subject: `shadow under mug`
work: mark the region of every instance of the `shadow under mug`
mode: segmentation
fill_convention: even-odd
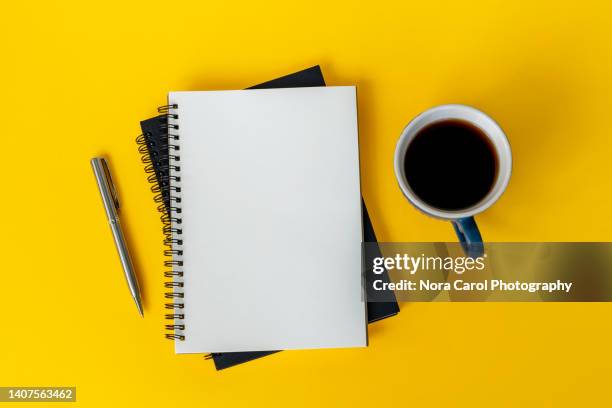
[[[433,217],[451,221],[466,255],[475,258],[483,255],[484,251],[483,240],[473,216],[484,211],[496,202],[505,190],[510,179],[512,166],[512,156],[510,146],[506,136],[501,128],[494,120],[484,113],[470,106],[457,104],[450,104],[435,107],[423,112],[411,121],[404,129],[396,145],[394,164],[395,173],[401,190],[408,200],[418,209],[424,213]],[[477,203],[467,208],[458,210],[447,210],[438,208],[427,203],[416,195],[407,181],[404,166],[404,162],[407,150],[411,143],[423,128],[431,124],[447,120],[459,120],[467,122],[481,130],[491,143],[496,152],[497,160],[497,171],[495,180],[489,192]]]

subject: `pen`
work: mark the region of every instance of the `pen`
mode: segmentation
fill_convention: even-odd
[[[143,311],[139,287],[134,271],[133,266],[125,239],[122,232],[119,217],[119,202],[116,190],[112,180],[106,159],[97,157],[90,160],[95,175],[110,226],[129,289],[141,316],[143,316]]]

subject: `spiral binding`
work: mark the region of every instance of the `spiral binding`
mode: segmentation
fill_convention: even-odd
[[[165,316],[166,320],[171,320],[173,324],[166,324],[165,328],[168,332],[164,336],[171,340],[184,340],[184,303],[182,259],[183,252],[181,202],[180,151],[177,120],[178,116],[176,103],[159,107],[159,128],[161,135],[158,142],[154,141],[151,133],[142,133],[136,140],[142,161],[145,165],[145,171],[148,175],[147,179],[152,185],[151,190],[154,194],[154,201],[159,204],[157,208],[162,215],[161,220],[163,224],[164,244],[168,249],[164,250],[164,254],[167,258],[163,265],[167,268],[164,272],[165,281],[163,286],[168,290],[163,297],[169,301],[165,305],[165,309],[169,311]]]

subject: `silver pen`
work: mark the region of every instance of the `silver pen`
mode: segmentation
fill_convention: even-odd
[[[143,316],[143,310],[138,282],[135,275],[133,266],[125,239],[122,232],[119,217],[119,202],[117,194],[106,160],[102,158],[97,157],[90,160],[97,182],[111,229],[116,247],[119,255],[129,289],[141,316]]]

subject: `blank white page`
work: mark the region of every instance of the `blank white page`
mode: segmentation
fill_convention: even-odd
[[[170,112],[179,116],[169,122],[177,125],[180,164],[180,182],[170,181],[181,190],[182,250],[184,293],[184,341],[176,341],[176,353],[224,352],[367,346],[366,308],[362,291],[361,254],[362,229],[357,117],[355,87],[317,87],[307,88],[169,93],[169,103],[179,105]]]

